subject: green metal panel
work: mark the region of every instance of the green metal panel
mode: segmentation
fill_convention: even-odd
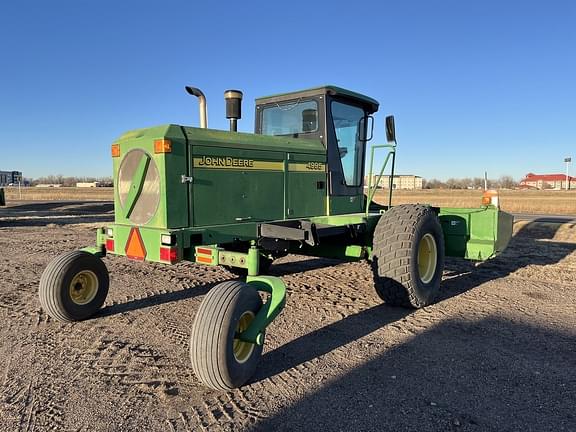
[[[130,205],[134,206],[141,199],[139,190],[143,187],[136,175],[130,179],[135,190],[135,199],[133,203],[129,197],[123,206],[119,195],[120,185],[119,172],[121,164],[130,151],[142,150],[150,159],[149,163],[154,165],[158,172],[158,187],[159,201],[153,217],[144,224],[148,227],[167,228],[176,228],[188,226],[188,185],[181,182],[181,175],[188,175],[186,138],[179,126],[171,125],[165,125],[152,128],[131,131],[121,136],[115,143],[120,144],[120,157],[113,158],[113,166],[115,190],[114,198],[115,216],[115,222],[120,224],[141,225],[129,220],[130,212],[126,210]],[[155,154],[154,149],[154,141],[159,139],[169,139],[172,144],[172,151],[168,153]],[[145,168],[144,176],[149,169],[150,165]]]
[[[505,249],[512,236],[513,218],[510,214],[500,211],[493,205],[474,209],[458,208],[441,208],[439,216],[444,234],[447,256],[461,257],[473,260],[485,260],[493,257]]]
[[[177,244],[181,246],[185,245],[183,234],[181,231],[172,231],[164,229],[151,228],[147,227],[137,227],[146,251],[145,261],[158,262],[162,262],[160,259],[161,235],[164,234],[171,234],[175,236]],[[108,253],[125,256],[130,233],[133,227],[132,225],[124,225],[114,224],[109,226],[113,231],[113,237],[115,246],[114,251],[108,251]]]
[[[284,154],[279,152],[250,150],[239,148],[227,148],[190,145],[193,183],[193,226],[200,226],[226,224],[248,221],[264,221],[284,219]]]
[[[265,304],[261,307],[248,329],[247,329],[238,336],[242,340],[262,345],[264,341],[264,332],[267,326],[275,319],[285,306],[286,296],[286,286],[280,278],[269,276],[248,276],[246,281],[251,286],[261,291],[271,294]]]
[[[300,154],[288,153],[286,192],[286,218],[293,218],[317,216],[325,215],[327,211],[326,203],[327,195],[327,168],[325,155],[320,156],[305,154]]]
[[[360,195],[352,196],[329,196],[329,204],[330,208],[329,211],[331,215],[349,214],[361,212],[364,208],[364,194]]]
[[[277,136],[269,136],[254,134],[234,132],[188,127],[183,127],[182,129],[191,145],[196,146],[207,146],[211,147],[235,149],[265,151],[275,151],[326,155],[326,150],[320,140],[290,138]]]
[[[318,256],[328,256],[345,259],[369,258],[373,231],[382,212],[366,213],[364,196],[328,196],[327,185],[326,152],[320,141],[253,135],[169,125],[129,132],[119,139],[120,157],[114,158],[115,204],[114,253],[124,255],[131,228],[137,225],[146,250],[146,261],[160,261],[161,234],[172,234],[176,238],[180,258],[195,261],[194,246],[226,244],[237,240],[250,241],[258,239],[258,223],[304,218],[320,225],[340,226],[354,224],[364,224],[367,230],[351,243],[331,243],[325,240],[320,247],[305,247],[298,252]],[[512,216],[489,206],[478,209],[440,209],[440,220],[445,234],[447,255],[481,260],[490,258],[505,248],[512,234]],[[156,206],[149,219],[134,219],[139,205],[156,192],[159,202],[148,201]],[[155,154],[154,141],[160,139],[171,140],[172,152]],[[119,169],[132,157],[126,177],[119,178]],[[192,182],[183,182],[183,176]]]
[[[308,219],[317,224],[336,226],[340,226],[364,223],[366,223],[369,231],[373,230],[378,220],[382,215],[378,213],[366,215],[364,212],[359,213],[336,215],[313,217]]]

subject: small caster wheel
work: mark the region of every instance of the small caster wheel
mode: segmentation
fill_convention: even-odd
[[[44,271],[40,279],[39,294],[40,302],[44,310],[52,317],[57,320],[67,322],[83,320],[93,315],[103,304],[107,296],[109,287],[109,276],[105,265],[99,257],[84,251],[73,251],[62,255],[51,261]]]
[[[236,336],[247,329],[262,306],[262,301],[256,289],[244,282],[237,280],[222,283],[212,288],[203,301],[197,314],[192,329],[190,345],[190,354],[193,370],[202,383],[211,388],[219,390],[228,390],[242,386],[253,376],[262,353],[263,346],[243,341]]]

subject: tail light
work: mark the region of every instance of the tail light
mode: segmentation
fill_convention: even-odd
[[[165,262],[174,263],[179,261],[178,254],[178,248],[176,247],[160,247],[160,260]]]

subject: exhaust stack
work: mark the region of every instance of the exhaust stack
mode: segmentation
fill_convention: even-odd
[[[206,97],[200,89],[194,87],[186,86],[185,88],[188,93],[195,96],[199,99],[200,123],[200,128],[207,128],[207,110]]]
[[[230,131],[237,132],[237,120],[241,118],[241,103],[243,95],[241,91],[237,90],[226,90],[224,94],[225,99],[226,103],[226,117],[230,122]]]

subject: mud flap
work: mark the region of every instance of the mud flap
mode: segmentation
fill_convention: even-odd
[[[501,211],[496,207],[491,205],[473,209],[459,208],[440,208],[439,216],[444,235],[446,256],[461,257],[466,259],[482,261],[495,257],[505,249],[512,237],[513,225],[513,216],[508,213]]]

